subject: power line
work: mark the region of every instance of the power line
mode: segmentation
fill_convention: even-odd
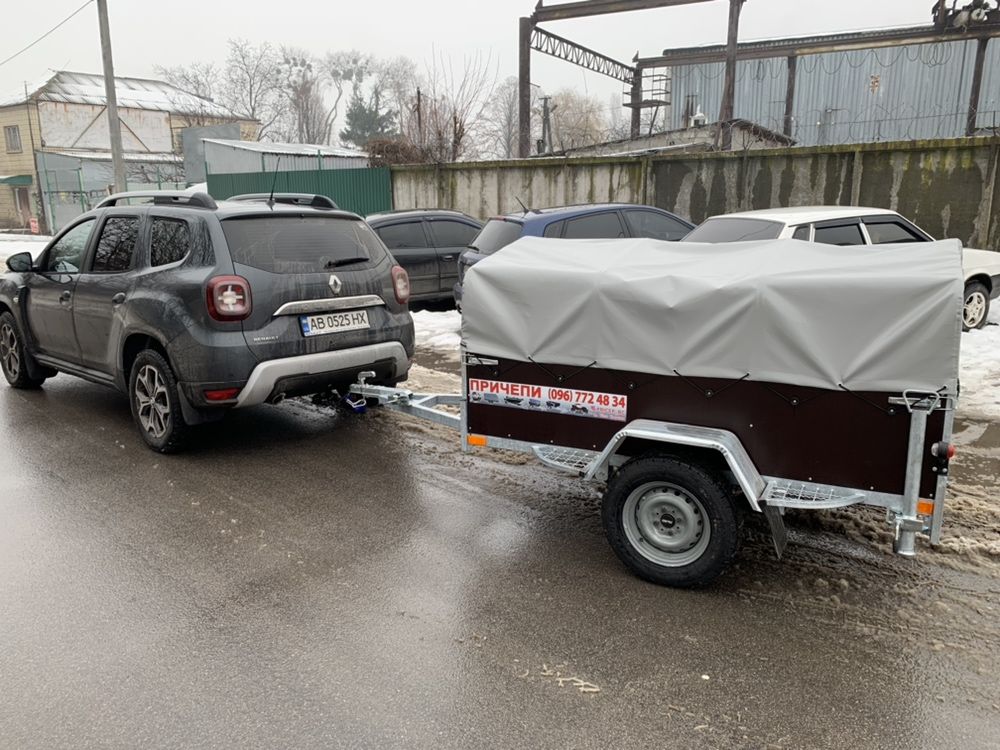
[[[47,37],[58,29],[78,14],[95,0],[87,0],[83,4],[60,22],[35,40],[20,50],[16,52],[0,62],[1,67],[28,50]]]

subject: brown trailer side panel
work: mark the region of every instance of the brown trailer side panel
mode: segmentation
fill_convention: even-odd
[[[897,494],[903,494],[910,418],[904,407],[890,407],[888,399],[899,394],[865,392],[855,393],[759,382],[661,376],[639,373],[500,360],[497,366],[468,366],[466,377],[533,385],[617,394],[628,396],[627,420],[648,419],[726,429],[737,435],[763,475]],[[468,433],[596,450],[601,450],[624,423],[587,417],[532,411],[482,403],[468,404]],[[929,419],[925,454],[944,435],[944,411],[934,412]],[[930,470],[931,461],[925,461],[919,496],[933,498],[937,476]]]

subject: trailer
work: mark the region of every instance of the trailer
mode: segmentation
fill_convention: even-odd
[[[608,541],[626,567],[644,580],[676,587],[705,586],[725,570],[737,552],[744,515],[762,512],[770,525],[779,557],[787,542],[782,516],[786,508],[824,509],[866,505],[885,509],[898,555],[914,556],[919,533],[933,544],[940,540],[958,384],[958,359],[962,314],[961,244],[956,241],[873,247],[840,247],[786,240],[711,245],[638,239],[578,241],[523,238],[471,269],[465,282],[461,395],[427,395],[369,385],[362,376],[351,395],[460,429],[466,450],[476,446],[530,452],[544,464],[588,481],[606,482],[601,518]],[[441,405],[460,406],[459,415],[440,410]]]

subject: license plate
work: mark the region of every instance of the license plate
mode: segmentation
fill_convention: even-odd
[[[359,311],[330,313],[299,316],[303,335],[307,337],[342,332],[366,329],[370,327],[368,311],[363,310]]]

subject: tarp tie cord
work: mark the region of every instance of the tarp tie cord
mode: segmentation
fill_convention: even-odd
[[[896,414],[896,409],[889,407],[883,407],[876,403],[852,391],[841,384],[837,386],[843,391],[851,395],[857,399],[867,404],[889,416],[892,416]]]
[[[750,372],[740,378],[732,381],[723,387],[717,390],[711,389],[704,389],[683,375],[675,369],[672,371],[684,382],[699,392],[706,398],[712,398],[750,377]]]
[[[592,367],[597,364],[596,360],[587,365],[580,368],[565,376],[557,375],[547,368],[542,364],[535,361],[529,355],[528,360],[541,369],[548,375],[560,384],[570,379],[576,375]]]
[[[760,383],[760,385],[778,397],[789,405],[794,408],[801,406],[819,397],[823,393],[818,393],[813,395],[808,398],[804,399],[797,397],[788,397],[765,383]]]

